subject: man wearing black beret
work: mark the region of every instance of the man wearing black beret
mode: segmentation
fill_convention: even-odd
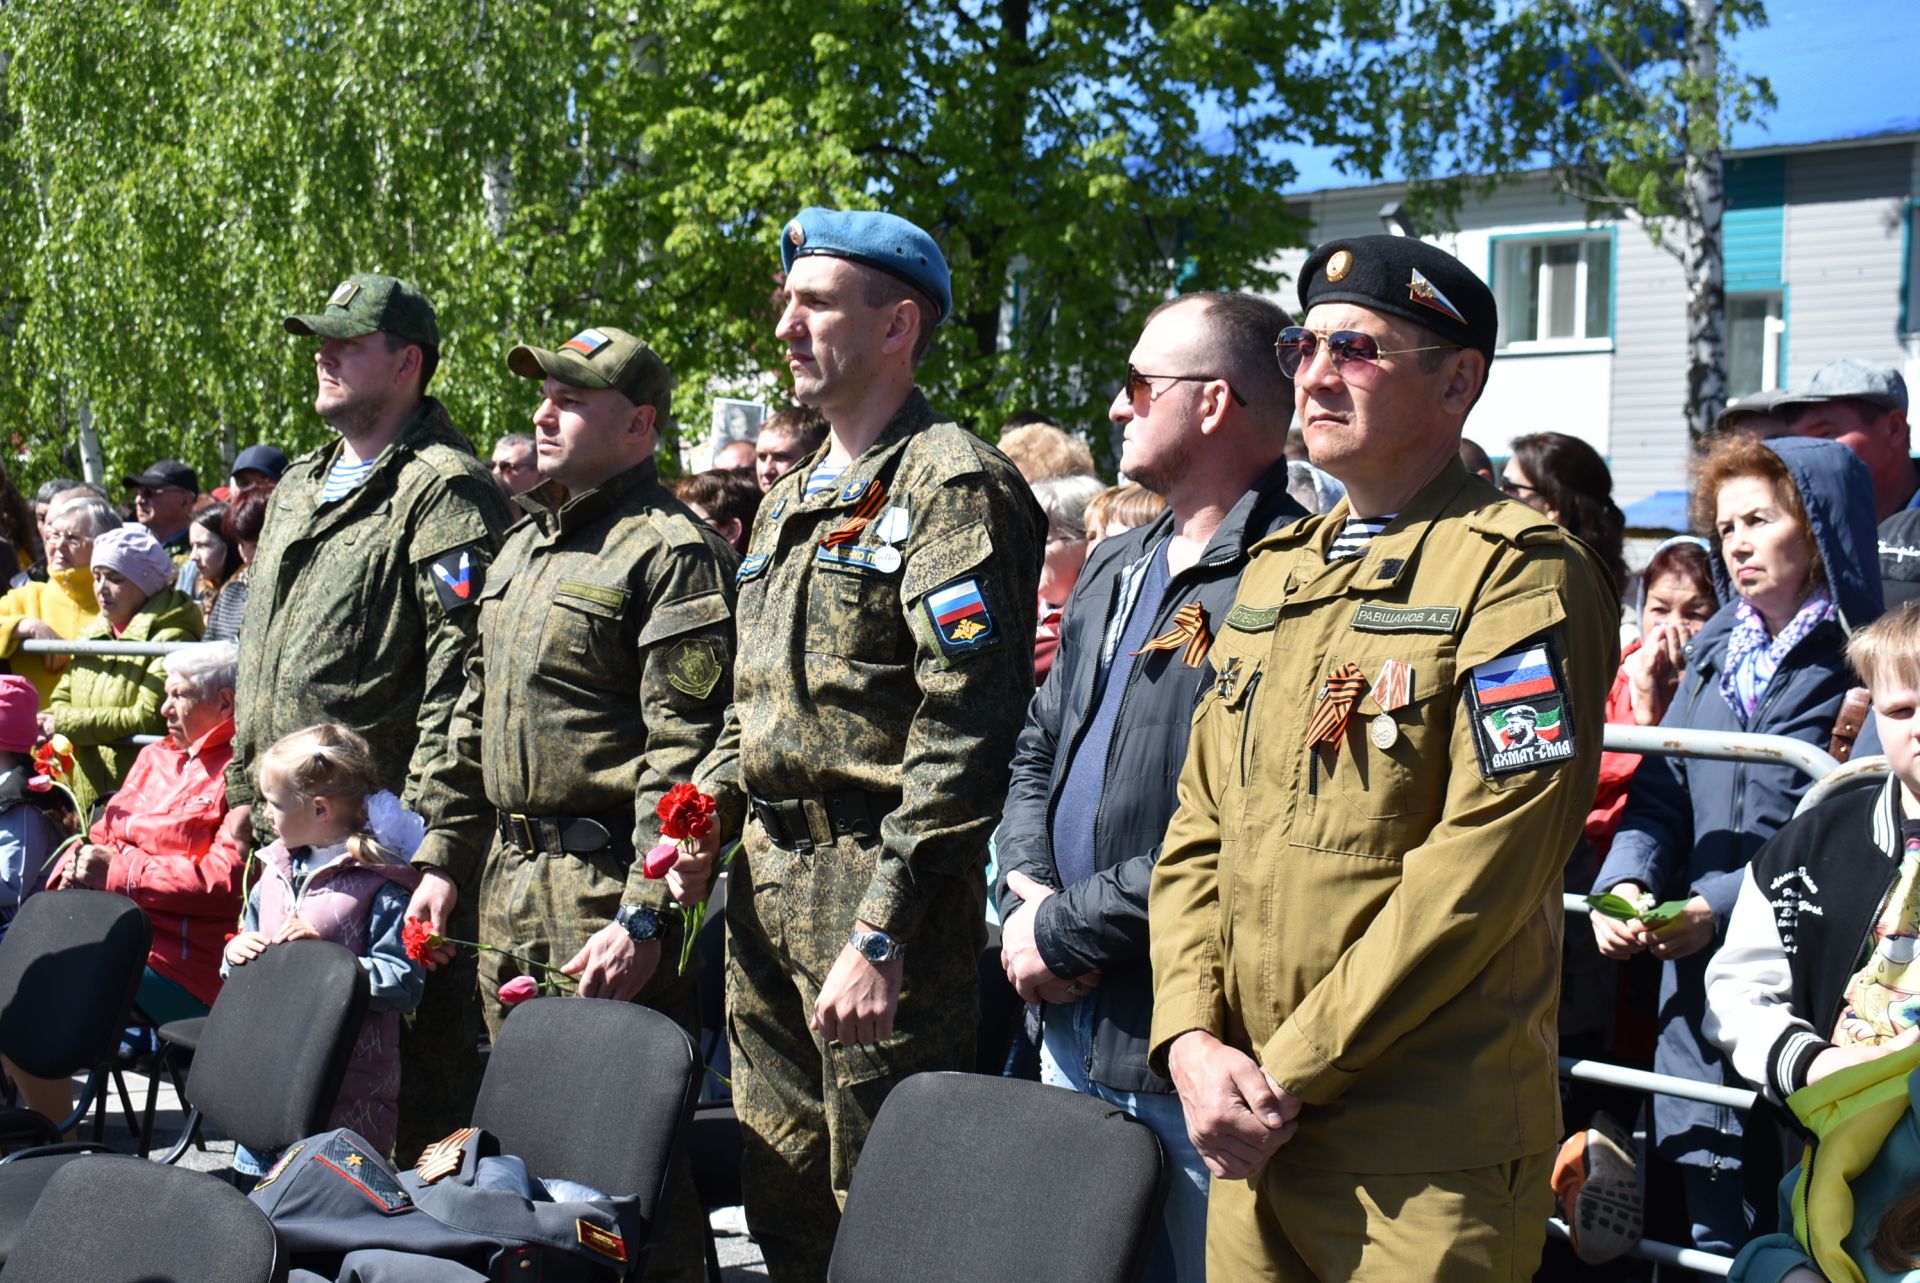
[[[818,409],[831,428],[827,441],[765,494],[739,573],[734,698],[720,742],[693,777],[720,807],[715,833],[745,831],[729,885],[727,989],[735,1103],[745,1134],[741,1181],[749,1226],[775,1280],[824,1280],[845,1191],[874,1115],[893,1085],[914,1072],[971,1068],[978,1021],[978,957],[983,948],[986,847],[1006,794],[1014,746],[1033,687],[1031,661],[1045,516],[1006,456],[935,412],[914,385],[914,370],[953,301],[946,262],[928,233],[892,213],[808,208],[780,230],[786,301],[778,326],[798,402]],[[683,901],[704,894],[710,850],[674,870]]]
[[[1617,664],[1618,601],[1606,572],[1574,538],[1464,470],[1457,458],[1464,422],[1486,382],[1498,322],[1491,292],[1451,255],[1417,240],[1376,235],[1323,244],[1302,269],[1303,324],[1278,335],[1277,359],[1295,380],[1296,410],[1313,462],[1346,484],[1347,500],[1260,543],[1209,657],[1218,677],[1198,706],[1180,797],[1149,892],[1155,996],[1150,1061],[1176,1083],[1196,1145],[1216,1177],[1209,1207],[1208,1272],[1211,1279],[1478,1280],[1530,1278],[1545,1236],[1551,1154],[1560,1135],[1554,1033],[1562,920],[1560,875],[1594,796],[1605,695]]]

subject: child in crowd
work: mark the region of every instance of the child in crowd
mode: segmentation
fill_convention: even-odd
[[[421,822],[378,786],[368,745],[359,735],[335,723],[297,731],[273,744],[260,763],[259,791],[279,840],[259,852],[240,933],[227,944],[223,974],[252,961],[274,945],[307,937],[336,941],[358,954],[370,977],[371,999],[329,1127],[350,1127],[386,1154],[395,1142],[400,1072],[398,1038],[401,1017],[418,1006],[425,986],[425,971],[407,956],[402,940],[406,908],[419,876],[406,863],[424,833]],[[253,1177],[264,1174],[273,1157],[237,1149],[234,1170]]]
[[[63,835],[27,794],[33,774],[32,753],[37,735],[38,693],[30,681],[17,675],[0,674],[0,940],[4,937],[23,899],[40,885],[47,864]]]
[[[1865,1081],[1899,1070],[1889,1091],[1899,1100],[1920,1039],[1920,677],[1920,601],[1893,610],[1850,638],[1847,659],[1868,686],[1891,773],[1882,785],[1845,791],[1793,819],[1762,848],[1744,874],[1724,943],[1708,968],[1704,1033],[1729,1056],[1734,1068],[1771,1101],[1788,1104],[1823,1137]],[[1841,1234],[1857,1274],[1829,1255],[1818,1258],[1827,1278],[1908,1279],[1916,1275],[1916,1205],[1909,1195],[1920,1168],[1920,1140],[1910,1112],[1889,1130],[1883,1121],[1870,1148],[1845,1165],[1854,1192],[1830,1184],[1839,1167],[1818,1168],[1825,1194],[1815,1202],[1791,1198],[1797,1171],[1783,1187],[1783,1218],[1796,1215],[1796,1235],[1766,1236],[1742,1254],[1748,1279],[1778,1280],[1812,1263],[1806,1224],[1834,1214],[1833,1189],[1840,1191]],[[1849,1069],[1848,1077],[1810,1091]]]

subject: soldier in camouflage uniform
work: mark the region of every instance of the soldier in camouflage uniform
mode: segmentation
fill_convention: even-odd
[[[728,902],[728,1002],[736,1108],[746,1132],[742,1176],[749,1225],[775,1280],[824,1279],[844,1193],[874,1115],[892,1086],[913,1072],[971,1068],[976,1036],[987,844],[1005,795],[1014,743],[1032,687],[1031,655],[1045,518],[1007,457],[935,413],[913,385],[913,368],[951,303],[945,260],[926,233],[893,215],[807,209],[785,229],[786,307],[776,332],[787,344],[798,400],[819,407],[833,428],[826,448],[780,479],[765,497],[739,577],[737,674],[726,736],[695,777],[721,804],[717,832],[734,832],[752,807]],[[687,899],[704,891],[705,864],[685,859],[673,876]]]
[[[476,625],[478,591],[508,517],[506,502],[440,404],[423,392],[438,360],[438,325],[431,304],[412,285],[388,276],[360,275],[339,284],[320,313],[286,318],[289,332],[320,337],[315,408],[342,438],[294,462],[279,482],[249,575],[227,796],[235,807],[250,807],[257,795],[256,766],[266,748],[287,733],[325,720],[344,724],[368,739],[382,780],[434,829],[413,862],[427,870],[422,897],[451,882],[437,872],[485,847],[491,823],[483,801],[452,788],[443,766],[452,711],[464,681],[461,660]],[[435,975],[402,1037],[403,1075],[398,1150],[402,1160],[469,1119],[480,1076],[478,1000],[471,959]],[[471,914],[446,926],[456,934],[472,930]],[[253,828],[270,841],[263,811]]]
[[[511,529],[480,596],[480,624],[452,731],[457,777],[493,807],[498,832],[482,870],[461,869],[460,886],[478,886],[480,942],[577,975],[582,996],[643,1001],[698,1033],[694,980],[677,974],[682,924],[663,883],[646,879],[635,847],[653,844],[656,805],[669,786],[687,779],[718,738],[731,688],[732,583],[737,554],[661,485],[653,459],[670,399],[670,373],[649,346],[620,329],[585,328],[554,351],[518,345],[507,356],[512,372],[544,383],[534,422],[541,486],[517,499],[528,515]],[[704,1264],[700,1203],[683,1162],[675,1175],[669,1222],[649,1261],[647,1278],[699,1280]],[[529,970],[501,952],[481,954],[482,1002],[490,1032],[497,1033],[509,1010],[495,997],[501,984]]]

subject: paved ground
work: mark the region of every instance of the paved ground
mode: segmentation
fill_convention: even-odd
[[[742,1232],[719,1235],[716,1240],[725,1283],[734,1283],[767,1277],[757,1246]],[[156,1103],[155,1154],[164,1153],[179,1137],[185,1117],[171,1084],[162,1077]],[[203,1149],[190,1147],[179,1164],[191,1169],[223,1174],[230,1171],[234,1141],[208,1128]],[[136,1134],[130,1130],[116,1096],[108,1115],[105,1143],[132,1151]],[[124,1075],[136,1114],[145,1106],[149,1078],[135,1071]],[[737,1209],[721,1209],[713,1213],[716,1229],[743,1228]],[[91,1117],[80,1131],[83,1138],[91,1138],[93,1123]]]

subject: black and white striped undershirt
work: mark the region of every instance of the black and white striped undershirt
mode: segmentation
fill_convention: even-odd
[[[1386,528],[1398,514],[1386,514],[1381,516],[1367,517],[1349,516],[1328,552],[1326,561],[1331,564],[1363,555],[1370,540]]]

